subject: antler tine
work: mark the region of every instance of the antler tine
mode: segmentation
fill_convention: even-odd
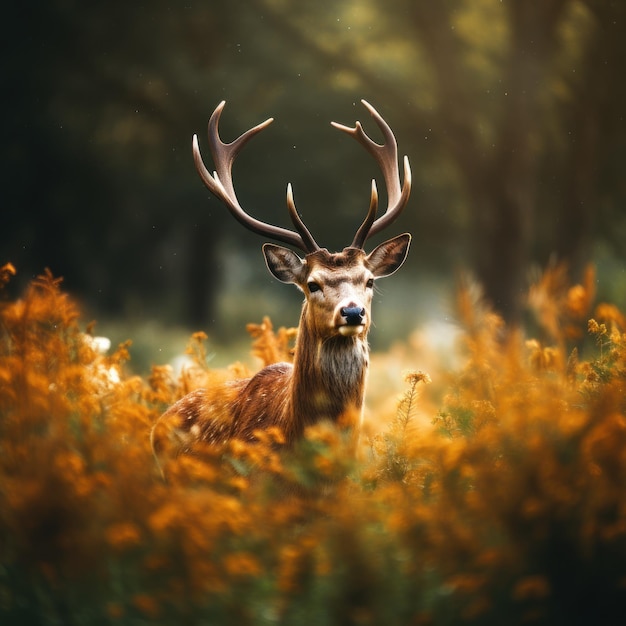
[[[217,171],[217,178],[221,183],[223,188],[227,193],[228,197],[237,202],[236,196],[232,182],[232,166],[235,159],[241,150],[250,139],[268,126],[274,121],[272,117],[245,132],[239,137],[229,144],[225,144],[221,139],[219,135],[219,123],[223,109],[227,102],[223,101],[216,108],[209,119],[208,128],[208,136],[210,149]]]
[[[372,179],[372,184],[370,206],[365,219],[357,231],[351,246],[357,248],[363,248],[365,242],[367,238],[376,216],[378,205],[378,194],[375,179]]]
[[[205,166],[199,148],[197,136],[194,134],[192,143],[193,155],[196,168],[203,182],[208,189],[227,206],[231,213],[243,226],[257,233],[296,247],[307,253],[317,251],[319,247],[296,212],[295,207],[290,206],[288,197],[288,207],[292,221],[298,232],[275,226],[258,220],[247,213],[240,205],[236,196],[232,180],[232,166],[235,159],[246,143],[253,137],[273,122],[273,117],[245,132],[231,143],[225,143],[220,139],[218,125],[226,101],[222,101],[216,108],[210,118],[208,126],[208,133],[210,149],[216,169],[212,175]]]
[[[302,239],[308,252],[313,252],[320,249],[320,248],[307,228],[299,216],[296,209],[293,194],[291,183],[289,183],[287,187],[287,205],[291,220]]]
[[[388,197],[388,205],[384,214],[372,223],[370,228],[366,230],[365,227],[368,222],[369,215],[357,232],[352,247],[362,247],[367,239],[385,228],[397,218],[408,202],[411,189],[411,172],[407,156],[403,158],[404,173],[404,181],[401,188],[398,161],[397,143],[392,130],[379,113],[366,100],[360,100],[370,113],[383,133],[384,144],[379,144],[375,142],[364,132],[361,123],[357,121],[354,128],[331,122],[334,127],[352,136],[375,158],[383,173]],[[373,201],[372,197],[370,207]]]

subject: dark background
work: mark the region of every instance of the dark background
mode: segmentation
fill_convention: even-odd
[[[197,132],[207,162],[206,121],[219,100],[227,100],[220,131],[227,141],[270,116],[276,121],[247,147],[235,164],[235,182],[242,206],[261,219],[288,227],[284,188],[292,181],[298,209],[320,244],[336,250],[348,244],[368,207],[370,178],[382,178],[364,149],[329,126],[331,120],[351,125],[359,118],[374,137],[381,137],[358,100],[366,98],[385,116],[398,137],[400,153],[410,156],[414,180],[412,199],[401,219],[370,244],[407,230],[415,235],[407,268],[381,286],[385,304],[376,315],[379,332],[402,332],[395,319],[411,324],[438,307],[439,292],[452,285],[458,271],[472,271],[497,309],[512,322],[523,317],[523,294],[534,269],[565,261],[575,281],[590,260],[597,265],[600,295],[625,304],[624,242],[626,233],[626,80],[626,4],[620,0],[349,0],[306,3],[283,0],[151,2],[49,0],[45,2],[13,2],[3,10],[0,262],[12,261],[18,271],[14,292],[48,266],[91,315],[106,324],[153,324],[155,328],[205,329],[222,339],[243,333],[241,324],[271,313],[282,323],[296,325],[299,297],[266,275],[260,251],[263,239],[241,228],[201,184],[191,158],[191,135]]]

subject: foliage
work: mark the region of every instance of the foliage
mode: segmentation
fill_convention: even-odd
[[[82,332],[77,305],[62,291],[60,281],[48,273],[34,280],[20,300],[0,300],[0,609],[5,623],[36,624],[473,624],[610,624],[619,622],[626,597],[626,340],[624,315],[611,305],[597,305],[590,321],[581,323],[591,341],[583,343],[569,330],[575,310],[564,305],[589,302],[588,284],[568,288],[550,306],[549,343],[524,340],[482,304],[479,294],[470,285],[460,290],[458,308],[462,328],[462,366],[424,387],[428,375],[411,371],[395,413],[384,416],[390,428],[363,442],[363,458],[352,461],[341,432],[324,423],[310,429],[295,451],[280,453],[281,433],[268,431],[254,447],[234,441],[219,449],[199,449],[195,457],[181,457],[164,483],[151,456],[148,432],[163,408],[192,387],[245,373],[239,365],[223,372],[208,368],[203,335],[194,335],[189,346],[195,362],[176,380],[167,366],[156,367],[146,380],[125,373],[126,345],[109,356],[100,352],[91,327]],[[289,333],[275,334],[268,319],[255,329],[257,354],[279,345],[281,358],[288,353]],[[416,405],[429,406],[429,395],[443,398],[426,422]],[[15,271],[8,265],[0,271],[0,282],[6,283]],[[563,335],[553,320],[567,320]]]
[[[492,302],[513,309],[531,263],[545,264],[551,254],[569,260],[573,276],[592,258],[622,263],[626,230],[624,185],[626,85],[623,80],[625,3],[617,0],[350,0],[297,3],[280,0],[251,0],[245,3],[156,0],[147,3],[50,1],[7,4],[3,13],[6,30],[4,121],[0,155],[4,211],[0,248],[21,270],[11,288],[48,265],[66,278],[66,287],[95,311],[94,317],[132,317],[139,308],[169,326],[182,322],[191,330],[208,327],[215,333],[237,332],[250,313],[240,300],[242,287],[255,306],[263,293],[257,278],[266,270],[250,235],[202,188],[191,159],[191,135],[196,132],[206,152],[206,121],[221,99],[229,101],[221,125],[226,142],[270,115],[277,121],[237,158],[234,175],[241,203],[257,217],[278,225],[288,225],[283,189],[293,181],[299,211],[322,245],[339,250],[349,242],[367,207],[369,179],[381,176],[370,156],[330,127],[330,120],[351,124],[357,117],[375,132],[358,103],[364,96],[388,119],[398,137],[400,153],[411,159],[415,192],[401,222],[408,231],[424,234],[407,262],[416,270],[445,275],[459,263],[473,267]],[[602,287],[621,299],[625,290],[621,273],[604,271]],[[238,316],[219,314],[226,286],[236,293]],[[279,301],[271,314],[276,320],[284,306]]]

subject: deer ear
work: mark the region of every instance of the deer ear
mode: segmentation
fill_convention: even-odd
[[[365,261],[366,265],[372,272],[376,278],[386,277],[392,274],[402,266],[407,256],[411,239],[411,234],[405,233],[384,242],[378,246],[367,256]]]
[[[268,269],[275,278],[284,283],[300,283],[303,277],[305,262],[296,254],[290,249],[272,244],[267,243],[263,245],[263,251]]]

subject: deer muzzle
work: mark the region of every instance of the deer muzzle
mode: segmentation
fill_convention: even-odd
[[[353,303],[349,304],[351,305],[339,307],[339,312],[337,328],[340,334],[344,336],[353,336],[362,333],[365,327],[366,321],[366,309]]]

